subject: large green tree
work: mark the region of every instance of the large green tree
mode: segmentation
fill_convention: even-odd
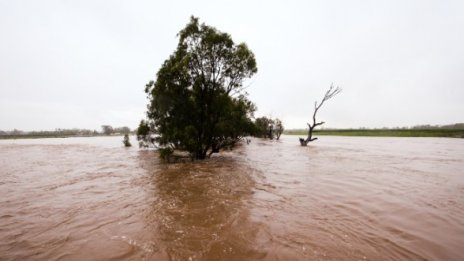
[[[163,64],[157,73],[156,81],[150,81],[146,86],[145,91],[148,95],[150,101],[147,114],[152,126],[152,132],[157,136],[156,140],[159,145],[168,148],[188,151],[194,159],[204,159],[223,148],[230,148],[243,136],[249,133],[253,126],[251,119],[255,110],[254,104],[247,99],[243,84],[244,80],[251,77],[257,70],[254,54],[250,51],[245,43],[235,44],[229,34],[221,32],[215,28],[199,23],[198,18],[192,17],[189,24],[178,33],[179,41],[176,50]]]

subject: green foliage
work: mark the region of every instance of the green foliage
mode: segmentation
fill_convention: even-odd
[[[167,161],[170,161],[171,157],[173,154],[173,149],[169,147],[165,147],[167,148],[162,148],[158,150],[159,152],[160,158]]]
[[[179,41],[176,50],[163,64],[157,73],[156,81],[151,81],[146,85],[145,89],[150,101],[147,114],[153,125],[148,128],[157,135],[157,143],[162,147],[188,151],[196,159],[202,159],[224,148],[231,148],[243,136],[251,132],[253,127],[251,119],[256,108],[253,103],[248,100],[243,89],[243,81],[257,72],[256,62],[253,54],[244,43],[236,45],[228,34],[221,32],[214,28],[198,22],[198,18],[192,17],[190,23],[178,33]],[[145,124],[141,131],[145,131]]]
[[[150,134],[151,134],[149,125],[148,121],[142,120],[141,121],[136,131],[136,135],[137,139],[139,142],[139,147],[148,147],[151,142]]]
[[[125,147],[130,147],[132,146],[130,142],[129,135],[127,134],[125,134],[123,139],[123,143]]]
[[[265,138],[273,139],[273,130],[274,122],[272,119],[265,117],[260,117],[255,119],[255,129],[254,136],[258,137]]]
[[[260,118],[256,118],[254,125],[254,131],[253,135],[256,137],[267,138],[272,139],[276,138],[278,140],[284,130],[283,124],[282,124],[281,120],[277,118],[275,119],[264,117],[258,117]]]
[[[147,121],[143,120],[140,121],[139,126],[136,131],[137,139],[141,139],[149,135],[150,129]]]

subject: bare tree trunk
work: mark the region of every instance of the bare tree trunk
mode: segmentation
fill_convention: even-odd
[[[299,138],[300,144],[302,146],[307,146],[308,143],[312,141],[317,140],[317,138],[313,138],[312,136],[314,128],[321,125],[325,123],[326,122],[317,122],[316,119],[316,115],[318,111],[324,103],[326,101],[330,99],[341,92],[341,88],[338,87],[334,88],[333,84],[332,84],[329,89],[330,90],[327,90],[320,104],[318,106],[317,100],[315,103],[315,107],[313,115],[313,124],[307,123],[308,127],[309,127],[307,139]]]

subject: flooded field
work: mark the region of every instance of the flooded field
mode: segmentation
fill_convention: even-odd
[[[374,260],[464,260],[464,140],[440,138],[398,138],[322,137],[307,147],[300,147],[296,136],[283,136],[280,142],[252,139],[251,145],[242,145],[232,152],[224,152],[206,161],[171,164],[159,162],[156,152],[122,147],[122,137],[107,137],[0,141],[0,260]]]

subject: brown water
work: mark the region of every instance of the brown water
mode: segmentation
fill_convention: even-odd
[[[464,140],[437,138],[368,138],[322,137],[308,147],[300,147],[296,136],[284,136],[280,142],[253,139],[251,143],[201,162],[163,164],[157,158],[156,152],[122,147],[121,137],[0,141],[0,260],[267,260],[464,260]]]

